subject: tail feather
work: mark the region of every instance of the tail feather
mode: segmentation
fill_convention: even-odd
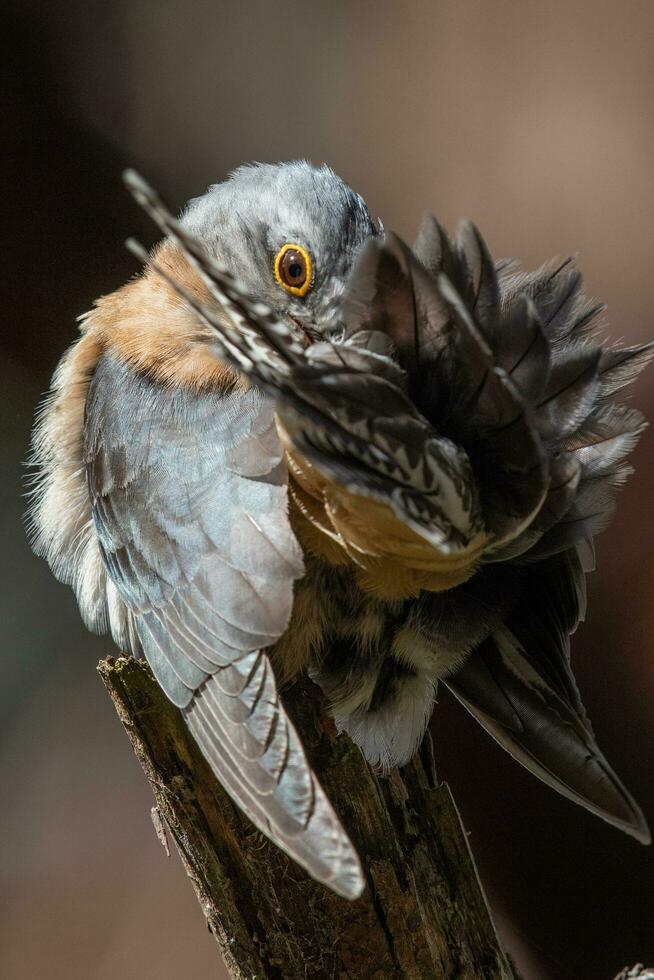
[[[460,669],[445,679],[447,686],[503,748],[549,786],[645,843],[650,843],[650,834],[641,810],[619,780],[598,747],[570,667],[568,639],[585,613],[585,586],[583,569],[576,553],[570,552],[524,568],[521,595],[498,629],[482,643]]]
[[[463,668],[445,681],[450,690],[503,748],[527,769],[560,794],[589,810],[645,844],[651,843],[651,834],[641,810],[615,774],[600,750],[591,731],[584,726],[557,694],[538,678],[524,660],[518,647],[508,650],[508,638],[500,634],[472,655]]]

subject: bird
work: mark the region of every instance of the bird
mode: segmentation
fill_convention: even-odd
[[[86,626],[110,633],[121,650],[146,659],[166,695],[176,706],[220,783],[258,828],[316,878],[341,896],[354,900],[365,887],[364,867],[309,763],[278,691],[304,673],[321,689],[337,731],[357,744],[370,766],[383,776],[408,763],[425,735],[439,685],[446,687],[509,754],[556,791],[643,842],[651,841],[646,819],[599,749],[570,668],[570,638],[586,613],[586,576],[595,566],[594,538],[613,516],[615,492],[631,471],[625,460],[646,425],[640,412],[615,400],[654,355],[654,344],[620,347],[603,341],[603,305],[586,298],[574,261],[557,259],[525,272],[515,260],[494,261],[476,225],[465,220],[453,237],[429,214],[411,247],[372,216],[364,200],[328,167],[302,161],[241,166],[174,217],[155,190],[133,170],[125,173],[125,185],[164,235],[150,252],[130,239],[142,271],[80,318],[81,335],[63,357],[35,421],[31,461],[36,469],[28,519],[32,546],[74,591]]]

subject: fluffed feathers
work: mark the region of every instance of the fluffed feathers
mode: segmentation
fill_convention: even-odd
[[[580,556],[592,550],[592,539],[612,515],[614,489],[626,478],[624,461],[645,424],[639,414],[606,401],[652,357],[652,346],[606,350],[592,334],[600,308],[584,298],[579,274],[568,260],[525,275],[510,264],[496,268],[476,227],[465,222],[455,242],[429,217],[412,252],[394,235],[368,241],[354,266],[341,307],[342,327],[339,343],[322,343],[302,352],[290,328],[261,304],[252,303],[184,234],[149,189],[138,186],[137,196],[176,244],[193,257],[205,282],[223,308],[239,307],[228,329],[206,308],[197,312],[216,329],[231,362],[272,393],[294,485],[293,496],[304,520],[321,536],[335,541],[359,570],[358,586],[387,599],[406,600],[390,648],[363,671],[354,668],[360,649],[340,669],[325,651],[315,675],[333,702],[336,721],[359,743],[373,763],[389,766],[409,758],[427,723],[436,682],[441,677],[505,748],[553,787],[644,841],[649,838],[644,818],[599,751],[582,708],[568,662],[569,636],[583,613],[585,596]],[[370,572],[372,557],[395,568],[395,593]],[[409,586],[396,571],[408,565],[415,574]],[[457,638],[465,609],[468,636]],[[511,584],[500,596],[498,588],[507,574]],[[253,357],[251,331],[261,345]],[[249,331],[242,337],[241,316],[247,318]]]

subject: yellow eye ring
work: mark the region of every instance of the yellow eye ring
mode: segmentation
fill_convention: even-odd
[[[306,249],[296,243],[285,243],[278,252],[274,261],[274,272],[275,278],[279,285],[294,296],[303,297],[307,294],[312,284],[312,275],[313,271],[311,257]]]

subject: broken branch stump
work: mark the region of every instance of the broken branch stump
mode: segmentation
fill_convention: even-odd
[[[300,733],[311,762],[362,859],[368,885],[361,899],[349,903],[315,882],[256,830],[219,785],[183,722],[180,712],[167,700],[144,661],[108,658],[98,668],[155,796],[157,810],[174,839],[209,926],[218,943],[231,976],[237,980],[389,980],[516,980],[517,976],[504,953],[495,930],[454,801],[446,784],[436,782],[430,739],[397,781],[375,777],[351,741],[326,730],[318,690],[306,680],[286,691],[285,704]]]

